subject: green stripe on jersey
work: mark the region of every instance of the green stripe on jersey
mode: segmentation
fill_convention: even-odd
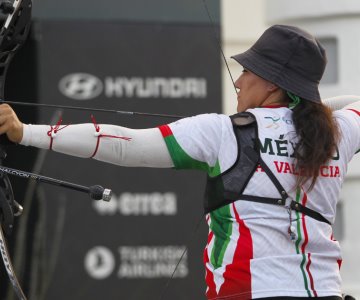
[[[300,267],[302,274],[305,288],[309,297],[312,297],[309,288],[308,280],[305,272],[305,268],[304,267],[307,260],[306,258],[306,254],[302,252],[302,260],[300,266]],[[302,240],[301,221],[301,216],[300,214],[297,210],[296,212],[297,228],[298,238],[295,244],[296,246],[296,250],[297,254],[300,254],[300,243]],[[300,204],[300,200],[301,192],[300,188],[297,188],[296,195],[296,202]]]
[[[301,226],[300,219],[300,215],[298,211],[295,211],[296,215],[297,225],[297,231],[298,237],[295,243],[296,249],[297,254],[300,254],[300,247],[299,245],[302,239]],[[300,199],[300,188],[297,188],[296,195],[296,202],[299,203]]]
[[[220,168],[219,162],[217,159],[215,166],[209,166],[206,162],[202,162],[194,159],[185,152],[178,143],[173,135],[169,135],[164,138],[165,142],[167,146],[176,169],[196,169],[206,171],[210,177],[215,177],[221,173]]]
[[[230,210],[230,205],[226,205],[213,211],[210,213],[211,217],[211,222],[210,227],[214,234],[214,245],[212,251],[210,260],[215,270],[223,265],[222,264],[225,252],[229,243],[232,232],[232,223],[231,218],[232,218]]]

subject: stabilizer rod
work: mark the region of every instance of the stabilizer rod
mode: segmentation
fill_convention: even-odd
[[[0,172],[6,173],[6,174],[20,177],[28,179],[32,179],[37,181],[59,186],[89,194],[90,198],[97,200],[110,201],[112,195],[112,191],[103,187],[99,185],[95,185],[88,187],[68,182],[48,177],[28,172],[10,168],[2,166],[0,166]]]

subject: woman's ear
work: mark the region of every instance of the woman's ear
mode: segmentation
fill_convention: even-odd
[[[278,90],[279,88],[278,86],[270,82],[268,82],[267,88],[269,92],[274,92]]]

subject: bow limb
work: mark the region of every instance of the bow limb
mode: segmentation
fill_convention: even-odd
[[[20,215],[22,211],[22,207],[15,201],[11,183],[6,173],[0,172],[0,218],[1,222],[0,227],[0,253],[7,273],[14,290],[19,300],[26,300],[26,298],[19,283],[12,265],[9,252],[7,246],[4,233],[8,236],[12,233],[14,217]],[[1,163],[3,158],[5,158],[6,154],[1,147],[0,149]]]

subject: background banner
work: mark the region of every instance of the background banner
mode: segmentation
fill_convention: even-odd
[[[182,260],[175,275],[164,295],[164,299],[204,299],[205,287],[202,254],[206,239],[207,229],[203,218],[199,230],[193,233],[202,215],[202,199],[206,175],[196,171],[179,171],[168,169],[125,168],[96,161],[70,157],[49,151],[39,153],[35,163],[41,174],[89,186],[97,183],[113,190],[114,195],[110,203],[102,203],[90,200],[86,195],[51,186],[41,185],[34,194],[38,211],[31,249],[31,265],[27,273],[29,296],[35,299],[158,299],[190,239],[189,250]],[[179,24],[71,21],[42,21],[36,25],[35,36],[38,44],[39,88],[40,101],[44,103],[183,115],[189,116],[201,113],[221,112],[221,82],[220,57],[212,26],[201,24]],[[135,117],[97,113],[93,113],[98,124],[110,123],[133,128],[156,127],[176,120],[146,117]],[[62,111],[62,124],[92,122],[89,112]],[[59,121],[59,112],[40,110],[37,123],[54,124]]]

